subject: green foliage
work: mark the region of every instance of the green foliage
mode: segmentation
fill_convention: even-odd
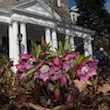
[[[69,48],[69,40],[68,38],[65,42],[64,46],[64,50],[68,50]]]

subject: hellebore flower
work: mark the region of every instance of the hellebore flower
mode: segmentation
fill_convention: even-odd
[[[62,60],[67,61],[74,58],[75,60],[79,55],[76,53],[69,53],[62,58],[64,59]]]
[[[45,62],[41,62],[36,66],[36,70],[40,70],[39,69],[44,63]]]
[[[58,66],[59,64],[60,66],[60,58],[59,57],[55,57],[53,60],[53,63]]]
[[[30,54],[21,54],[20,57],[22,60],[27,60],[31,58],[33,56]]]
[[[70,70],[71,66],[69,63],[65,62],[63,62],[63,71],[64,69],[66,73],[67,72]]]
[[[45,41],[42,45],[42,48],[46,49],[48,46],[48,45]]]
[[[15,65],[18,71],[23,72],[26,70],[24,65],[20,64],[16,64],[18,65]]]
[[[90,60],[83,62],[77,66],[76,70],[78,77],[82,80],[86,81],[87,82],[89,78],[95,75],[97,75],[96,69],[97,63],[97,61],[96,60],[92,61],[92,60],[89,61]]]
[[[60,68],[59,70],[54,72],[53,75],[50,76],[50,79],[54,81],[60,79],[62,76],[62,70]]]
[[[46,53],[44,52],[40,52],[39,57],[42,59],[46,57]]]
[[[27,83],[28,79],[28,75],[25,73],[23,73],[20,77],[20,81],[24,83]]]
[[[41,73],[45,73],[49,71],[49,66],[48,65],[44,65],[39,69]]]
[[[38,78],[43,80],[44,82],[48,80],[49,78],[49,69],[50,69],[48,65],[44,64],[43,66],[41,62],[39,66],[42,66],[36,69],[38,69],[35,74],[34,77],[34,78]]]
[[[24,66],[26,69],[27,70],[31,69],[35,66],[29,63],[27,61],[24,65]]]
[[[54,96],[55,95],[56,102],[57,101],[61,100],[60,99],[60,91],[57,89],[55,92]]]
[[[61,78],[61,74],[55,74],[51,76],[50,75],[50,79],[53,81],[57,80]]]
[[[35,61],[36,63],[36,58],[32,56],[33,57],[29,59],[29,61],[32,65]]]
[[[67,78],[65,74],[64,76],[60,78],[60,81],[61,87],[65,85],[67,81]]]
[[[2,68],[0,68],[0,74],[1,76],[4,71],[4,69]]]
[[[72,103],[74,98],[72,94],[69,94],[66,101],[70,103],[71,101]]]

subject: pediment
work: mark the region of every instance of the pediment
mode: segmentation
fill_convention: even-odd
[[[28,14],[28,12],[32,14],[37,15],[43,16],[49,18],[56,19],[57,20],[61,20],[60,16],[54,11],[52,9],[44,0],[36,0],[38,1],[34,2],[34,5],[32,2],[32,6],[30,1],[28,5],[28,2],[27,4],[23,4],[22,6],[22,4],[17,7],[17,6],[15,7],[21,9],[27,12]]]

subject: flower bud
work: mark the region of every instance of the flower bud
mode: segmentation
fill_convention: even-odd
[[[43,46],[41,47],[46,49],[48,46],[49,45],[45,42],[41,45]]]
[[[40,52],[39,58],[40,57],[42,59],[46,57],[46,53],[44,52]]]
[[[60,91],[57,89],[55,92],[55,97],[56,101],[59,101],[60,99]]]
[[[27,83],[28,79],[28,75],[24,73],[20,76],[20,81],[24,83]]]
[[[73,95],[71,94],[69,94],[66,101],[69,102],[73,102]]]

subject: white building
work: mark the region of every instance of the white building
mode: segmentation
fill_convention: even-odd
[[[15,5],[10,6],[8,9],[1,8],[0,11],[0,46],[1,44],[3,48],[4,45],[8,45],[4,47],[7,48],[8,48],[8,53],[10,58],[14,60],[14,64],[18,63],[20,51],[19,50],[19,43],[18,34],[22,34],[21,49],[24,54],[28,52],[30,47],[30,40],[36,41],[36,43],[40,43],[41,41],[41,37],[44,36],[45,36],[45,41],[52,44],[52,49],[58,48],[58,40],[61,40],[70,39],[70,44],[71,48],[75,49],[75,45],[74,38],[79,38],[83,40],[84,48],[84,52],[85,56],[92,55],[92,49],[91,40],[92,40],[91,36],[94,32],[90,30],[76,25],[63,23],[61,17],[58,13],[53,10],[45,1],[46,0],[26,0],[22,2],[20,2]],[[60,2],[59,5],[60,7]]]
[[[71,19],[73,23],[76,23],[77,19],[80,15],[78,12],[78,9],[76,5],[70,8],[70,13]]]

